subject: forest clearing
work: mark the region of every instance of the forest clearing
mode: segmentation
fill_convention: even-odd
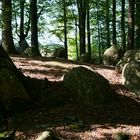
[[[17,129],[16,135],[17,139],[35,140],[39,136],[45,131],[51,131],[61,139],[68,140],[73,139],[78,140],[113,140],[116,133],[122,132],[128,135],[131,140],[140,140],[140,115],[139,111],[140,107],[140,99],[123,87],[120,82],[122,76],[116,72],[113,67],[108,68],[101,65],[83,64],[93,68],[102,75],[109,80],[111,85],[114,90],[119,96],[119,101],[114,103],[109,106],[96,106],[93,108],[83,108],[79,106],[75,106],[74,104],[63,104],[59,103],[56,98],[56,103],[45,104],[44,101],[37,100],[36,104],[34,105],[28,110],[23,113],[20,113],[13,116],[13,124]],[[47,92],[50,94],[56,93],[62,95],[67,92],[61,87],[62,76],[65,73],[74,67],[81,65],[63,59],[41,58],[39,57],[33,58],[17,56],[12,56],[11,58],[16,66],[27,76],[33,78],[35,86],[40,89],[45,91],[39,91],[42,92]],[[45,78],[50,80],[45,83]],[[65,118],[69,118],[68,122],[66,122]]]
[[[111,0],[43,0],[2,0],[0,3],[1,8],[0,13],[1,17],[0,24],[0,140],[140,140],[140,47],[140,4],[139,0]]]

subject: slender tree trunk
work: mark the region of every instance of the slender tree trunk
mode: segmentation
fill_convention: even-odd
[[[122,0],[122,6],[121,10],[122,8],[121,17],[121,46],[123,50],[124,53],[126,49],[126,43],[125,30],[125,0]]]
[[[101,36],[100,29],[100,25],[98,25],[98,35],[99,33],[98,43],[99,55],[99,59],[100,65],[102,62],[102,53],[101,49],[102,51],[101,46]]]
[[[109,13],[109,0],[106,0],[106,33],[107,31],[106,39],[107,43],[105,44],[107,44],[107,48],[109,48],[111,46],[110,43],[110,30],[109,25],[110,27],[110,21],[109,16],[110,18]]]
[[[80,44],[80,55],[84,54],[86,51],[86,42],[85,40],[86,36],[85,27],[86,21],[85,23],[86,19],[86,1],[84,0],[77,0],[78,11],[79,15],[79,30]]]
[[[89,58],[87,59],[91,60],[91,45],[90,32],[90,14],[89,10],[90,10],[89,4],[89,0],[87,0],[87,36],[88,50],[88,56]]]
[[[19,43],[20,47],[22,47],[22,43],[24,39],[25,41],[24,28],[24,8],[25,0],[20,0],[20,36],[19,34],[20,39]]]
[[[67,60],[68,58],[68,51],[67,38],[67,13],[66,0],[63,0],[63,5],[64,19],[64,42],[65,52],[65,56],[64,56]]]
[[[128,41],[127,50],[134,49],[134,2],[135,4],[134,0],[129,0],[129,4],[128,19]]]
[[[37,0],[30,0],[30,9],[31,23],[31,44],[33,56],[40,56],[40,54],[38,46],[38,25],[37,27],[38,22],[37,9]]]
[[[12,30],[11,20],[12,18],[12,8],[11,4],[12,6],[11,0],[3,0],[2,3],[2,19],[3,23],[2,28],[2,45],[4,49],[8,54],[13,53],[17,52],[15,50],[13,39]]]
[[[77,16],[74,12],[75,7],[74,9],[74,7],[72,8],[73,10],[72,11],[74,19],[75,25],[75,41],[76,53],[76,57],[78,60],[79,54],[78,41],[78,36],[77,38],[78,34],[78,23]],[[76,0],[74,0],[74,4],[76,4]]]
[[[138,0],[136,0],[136,32],[135,45],[136,48],[140,48],[140,1]]]
[[[77,19],[75,16],[75,39],[76,51],[77,60],[79,56],[78,41],[78,37],[77,39],[78,32]]]
[[[116,38],[116,0],[113,0],[113,15],[112,24],[113,32],[112,43],[115,47],[117,43]]]
[[[100,27],[99,18],[99,14],[98,7],[99,9],[98,4],[98,0],[96,0],[96,5],[97,11],[96,15],[97,13],[97,25],[98,39],[98,45],[99,55],[99,59],[100,63],[102,63],[102,59],[101,50],[101,40]]]

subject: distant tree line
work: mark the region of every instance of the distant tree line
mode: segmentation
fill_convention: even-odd
[[[69,51],[71,47],[75,48],[75,53],[77,58],[86,53],[88,54],[89,61],[95,54],[94,49],[98,52],[99,59],[102,59],[102,55],[105,49],[111,47],[109,46],[114,45],[117,47],[121,47],[124,52],[129,49],[140,48],[140,4],[139,0],[105,0],[107,1],[101,0],[47,0],[18,0],[20,1],[12,0],[1,0],[1,13],[2,17],[1,19],[2,41],[2,45],[4,49],[7,53],[17,53],[14,44],[14,39],[18,40],[19,46],[21,46],[23,42],[29,39],[31,43],[30,45],[32,48],[33,55],[36,56],[40,55],[39,50],[38,40],[38,36],[40,36],[46,31],[50,34],[55,35],[60,41],[64,43],[65,53],[65,58],[68,58]],[[49,26],[46,25],[46,21],[45,16],[49,19]],[[48,27],[51,26],[51,28]]]

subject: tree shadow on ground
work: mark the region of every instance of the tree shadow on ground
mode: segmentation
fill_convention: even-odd
[[[25,133],[26,137],[32,137],[36,133],[42,132],[46,130],[50,130],[52,131],[64,139],[73,139],[77,140],[81,138],[76,135],[82,132],[91,131],[95,131],[100,128],[101,129],[116,129],[119,124],[122,130],[122,127],[128,125],[136,126],[140,125],[140,103],[136,100],[132,98],[127,96],[114,93],[115,97],[114,101],[110,104],[106,105],[102,104],[103,105],[96,105],[92,107],[79,105],[70,100],[70,94],[64,86],[62,82],[51,82],[46,79],[37,79],[29,78],[30,80],[31,87],[30,91],[30,95],[33,100],[33,106],[28,110],[23,113],[17,114],[13,116],[13,123],[14,127],[17,127],[18,131]],[[112,134],[108,133],[103,133],[104,136],[111,140]],[[82,123],[82,125],[78,123]],[[66,120],[67,117],[67,122]]]

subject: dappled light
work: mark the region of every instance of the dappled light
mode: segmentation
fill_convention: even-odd
[[[64,74],[65,73],[74,65],[70,64],[69,65],[62,62],[56,61],[50,61],[50,59],[46,59],[46,61],[38,59],[37,58],[33,60],[33,59],[26,57],[27,58],[19,57],[21,58],[16,57],[12,57],[13,60],[16,65],[17,65],[18,69],[20,69],[26,76],[30,76],[32,78],[42,79],[47,78],[51,81],[57,81],[61,79],[61,78]]]
[[[19,56],[15,57],[11,57],[13,61],[20,70],[27,76],[29,76],[33,78],[38,78],[40,79],[47,78],[51,81],[57,80],[56,81],[60,80],[63,75],[69,70],[73,68],[73,67],[82,66],[88,67],[89,64],[77,64],[71,61],[64,61],[63,59],[45,58],[39,58],[37,57],[32,60],[30,57],[24,57]],[[96,70],[107,79],[112,83],[116,83],[116,82],[120,83],[121,79],[121,74],[116,73],[114,70],[115,68],[110,66],[110,67],[91,65],[90,66],[90,67]],[[40,73],[40,77],[39,75]]]
[[[140,121],[139,117],[140,117],[139,111],[140,107],[139,103],[140,99],[131,92],[126,89],[121,83],[121,75],[115,71],[115,68],[113,67],[99,65],[87,64],[77,64],[71,61],[50,58],[38,58],[40,57],[33,58],[17,56],[12,56],[11,58],[16,65],[25,75],[30,77],[34,83],[35,89],[37,88],[39,90],[37,94],[39,95],[35,105],[33,107],[22,114],[15,114],[12,121],[14,126],[19,127],[16,133],[16,137],[18,138],[34,140],[46,131],[50,131],[55,134],[58,138],[62,139],[89,140],[93,139],[98,140],[104,140],[105,138],[113,140],[117,133],[121,132],[128,135],[130,139],[131,138],[136,138],[136,140],[140,138],[139,131],[140,133]],[[99,73],[109,81],[113,90],[117,93],[115,101],[109,105],[96,105],[92,107],[78,105],[69,100],[69,91],[63,87],[62,76],[70,70],[75,67],[81,66],[81,65],[95,70]],[[48,80],[47,82],[46,77]]]

